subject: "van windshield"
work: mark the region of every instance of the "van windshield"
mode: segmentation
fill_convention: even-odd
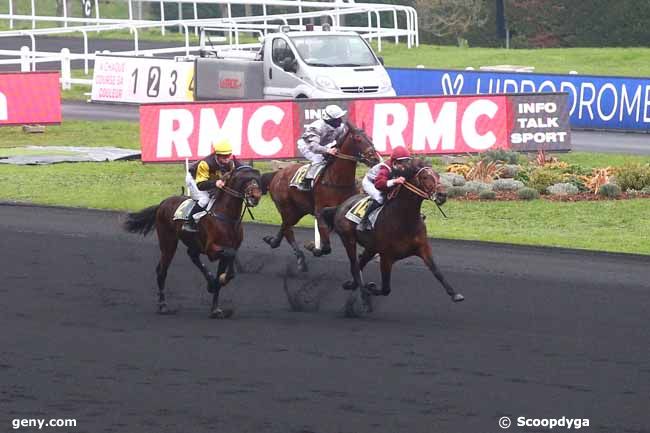
[[[310,35],[306,36],[289,36],[303,60],[309,66],[334,67],[351,66],[355,67],[360,66],[373,66],[377,64],[377,60],[364,40],[358,35]]]

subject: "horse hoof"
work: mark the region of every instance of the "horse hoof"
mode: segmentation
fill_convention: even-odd
[[[342,288],[345,290],[355,290],[358,286],[354,280],[349,280],[344,283],[343,282]]]
[[[234,310],[230,309],[227,309],[215,308],[210,313],[209,317],[212,319],[225,319],[230,318],[234,314]]]
[[[461,302],[465,299],[464,296],[459,293],[454,294],[452,297],[453,302]]]
[[[275,241],[275,237],[271,236],[265,236],[263,239],[264,242],[268,244],[271,248],[276,248],[278,247],[280,243]]]
[[[163,304],[159,304],[157,312],[157,314],[162,315],[172,315],[177,313],[179,311],[176,309],[170,309],[166,303]]]
[[[365,294],[373,296],[378,296],[383,295],[383,291],[377,289],[377,287],[375,283],[374,282],[370,282],[365,285],[362,290],[363,294]]]
[[[302,259],[298,259],[297,263],[297,267],[299,271],[303,272],[307,272],[308,271],[308,267],[306,262],[304,258],[300,258]]]

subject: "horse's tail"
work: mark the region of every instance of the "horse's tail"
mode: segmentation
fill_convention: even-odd
[[[338,209],[337,207],[326,207],[321,210],[320,214],[321,216],[328,226],[330,230],[334,229],[335,217],[336,214]]]
[[[133,233],[140,233],[145,236],[155,227],[156,219],[156,214],[160,206],[161,205],[156,205],[144,209],[135,213],[128,213],[126,219],[123,224],[123,228],[128,232]]]
[[[269,186],[271,182],[275,176],[279,171],[280,170],[275,170],[277,171],[262,174],[261,179],[261,183],[262,193],[265,194],[269,191]]]

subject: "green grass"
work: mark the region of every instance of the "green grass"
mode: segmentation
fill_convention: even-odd
[[[535,66],[535,72],[565,74],[573,70],[581,74],[650,77],[650,64],[646,61],[650,54],[650,48],[573,48],[551,49],[516,49],[476,48],[461,48],[449,46],[440,46],[422,45],[414,49],[406,49],[404,44],[397,45],[389,43],[382,43],[382,53],[377,53],[384,57],[386,66],[399,67],[413,67],[421,64],[428,68],[461,69],[472,67],[477,69],[481,66],[505,64]]]
[[[567,203],[539,200],[531,202],[472,202],[451,200],[444,207],[449,219],[443,219],[433,204],[425,203],[422,210],[428,215],[427,224],[430,236],[438,238],[462,239],[631,253],[650,254],[650,204],[648,200],[635,200]],[[44,166],[0,166],[0,199],[4,200],[100,209],[137,210],[157,203],[171,195],[179,194],[184,177],[182,164],[147,165],[132,161],[126,162],[60,164]],[[266,196],[254,211],[257,223],[279,224],[280,218],[270,198]],[[314,219],[307,217],[301,221],[300,226],[311,227]],[[267,167],[259,167],[264,171],[269,171]]]
[[[68,120],[59,125],[46,126],[46,131],[42,133],[24,133],[21,127],[0,127],[0,156],[8,156],[6,148],[18,147],[31,145],[44,146],[87,146],[91,147],[112,146],[133,149],[139,149],[139,125],[133,122],[119,121],[95,121],[91,122],[76,120]]]

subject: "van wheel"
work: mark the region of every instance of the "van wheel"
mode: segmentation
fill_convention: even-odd
[[[304,99],[308,98],[307,96],[303,94],[300,94],[296,96],[296,99]]]

